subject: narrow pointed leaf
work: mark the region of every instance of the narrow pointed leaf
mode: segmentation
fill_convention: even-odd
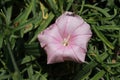
[[[100,80],[100,78],[102,78],[104,76],[105,72],[106,71],[102,70],[99,72],[92,78],[89,80]]]
[[[100,39],[106,44],[109,48],[114,49],[114,47],[112,43],[108,41],[106,37],[94,26],[92,27],[95,32]]]

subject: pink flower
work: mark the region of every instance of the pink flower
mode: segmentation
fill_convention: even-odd
[[[89,24],[86,23],[80,16],[76,15],[71,12],[66,12],[60,16],[56,21],[56,22],[49,27],[45,30],[41,32],[38,36],[38,39],[41,45],[45,50],[47,54],[47,64],[50,64],[59,62],[70,61],[74,61],[79,63],[84,62],[87,49],[87,44],[90,38],[91,38],[92,32],[91,32]]]

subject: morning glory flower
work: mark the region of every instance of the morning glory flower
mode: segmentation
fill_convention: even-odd
[[[40,43],[41,47],[43,47],[45,49],[47,56],[47,64],[57,63],[59,62],[70,61],[74,61],[80,63],[85,61],[85,58],[87,50],[87,46],[88,42],[90,39],[92,35],[91,28],[90,30],[90,25],[85,22],[79,15],[76,15],[72,12],[66,12],[59,17],[58,18],[55,22],[55,23],[51,25],[46,29],[43,31],[38,35],[38,39]]]

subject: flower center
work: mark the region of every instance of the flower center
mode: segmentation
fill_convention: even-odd
[[[70,37],[70,35],[68,35],[67,38],[64,38],[62,43],[64,47],[65,46],[68,46]]]

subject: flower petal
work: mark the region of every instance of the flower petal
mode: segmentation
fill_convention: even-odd
[[[60,33],[63,37],[67,37],[66,36],[71,34],[75,29],[81,25],[83,25],[81,24],[85,21],[79,16],[75,15],[72,16],[71,14],[74,14],[71,12],[66,12],[55,21],[57,22],[55,22],[59,29]]]
[[[63,54],[63,59],[66,61],[70,61],[68,60],[72,61],[76,61],[75,57],[77,56],[74,55],[74,51],[73,51],[71,46],[66,46],[68,47],[65,47]]]
[[[87,44],[91,36],[92,35],[81,35],[73,37],[70,41],[70,44],[73,45],[79,46],[85,50],[86,52],[87,48]]]
[[[83,49],[78,46],[74,45],[71,46],[69,46],[65,48],[63,55],[63,59],[65,60],[74,61],[79,63],[84,62],[85,56],[85,52],[86,51],[82,50]]]
[[[64,61],[62,55],[63,57],[63,53],[64,49],[60,44],[51,44],[47,45],[47,47],[45,48],[47,55],[47,64],[58,63],[59,62],[63,62]]]
[[[85,61],[85,58],[86,52],[83,48],[76,46],[72,46],[75,53],[76,53],[75,56],[76,54],[76,59],[78,59],[77,62],[80,63]]]
[[[72,34],[73,36],[82,35],[92,35],[92,34],[89,24],[88,24],[85,22],[81,25],[75,30],[74,31]]]
[[[43,47],[48,44],[51,43],[60,43],[62,41],[62,37],[60,35],[57,27],[55,26],[57,25],[52,24],[54,25],[52,25],[41,33],[41,34],[38,35],[38,40],[42,43],[40,43],[42,47]]]
[[[84,20],[79,16],[71,16],[69,17],[68,18],[68,25],[67,23],[66,27],[67,25],[66,30],[68,34],[72,34],[74,30],[75,31],[79,26],[80,28],[82,24],[83,26]]]

